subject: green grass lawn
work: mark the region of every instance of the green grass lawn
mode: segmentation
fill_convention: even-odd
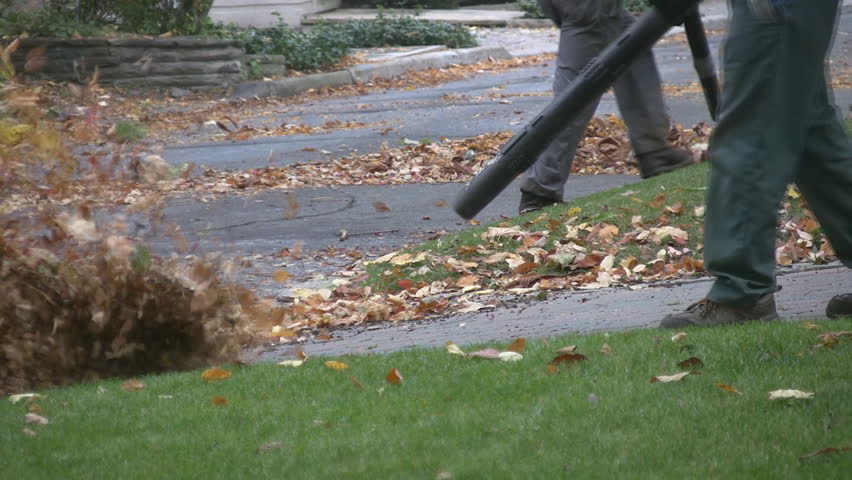
[[[818,327],[801,323],[755,324],[737,327],[687,330],[687,338],[673,343],[670,332],[651,330],[554,338],[529,342],[519,363],[458,357],[441,350],[418,350],[387,355],[339,357],[351,368],[335,372],[315,357],[299,368],[275,366],[226,367],[234,375],[224,381],[205,383],[198,372],[146,377],[144,390],[124,391],[117,380],[46,391],[33,403],[50,424],[25,425],[26,403],[0,402],[0,444],[3,478],[42,479],[248,478],[252,479],[385,478],[844,478],[852,469],[852,452],[829,453],[802,460],[798,457],[829,447],[852,447],[852,338],[843,338],[832,348],[815,348],[821,330],[852,330],[852,319],[818,322]],[[551,373],[546,367],[556,350],[572,343],[589,359]],[[677,363],[695,355],[705,364],[679,383],[649,383],[652,376],[682,372]],[[769,401],[769,390],[796,389],[815,393],[812,400]],[[391,368],[398,368],[404,379],[401,385],[389,385],[384,377]],[[717,389],[716,382],[733,385],[741,395]],[[210,401],[220,395],[228,404],[216,406]],[[612,348],[609,354],[600,353],[605,342]]]

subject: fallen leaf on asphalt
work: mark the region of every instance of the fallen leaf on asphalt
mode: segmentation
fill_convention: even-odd
[[[852,451],[852,446],[845,447],[828,447],[821,450],[804,455],[800,456],[799,459],[802,460],[821,455],[828,453],[838,453]]]
[[[15,404],[22,400],[26,399],[37,398],[42,398],[43,396],[39,394],[35,393],[28,393],[24,394],[18,394],[9,396],[9,401],[13,404]]]
[[[223,406],[228,404],[228,400],[225,397],[221,396],[216,396],[211,399],[211,403],[214,405],[219,406]]]
[[[349,376],[350,380],[353,385],[360,390],[365,390],[365,388],[358,379],[353,376]]]
[[[121,385],[121,389],[125,391],[139,391],[145,389],[145,384],[137,379],[131,379],[124,381]]]
[[[447,202],[443,200],[439,200],[435,202],[434,203],[433,205],[440,208],[447,207]]]
[[[676,382],[680,381],[688,375],[698,373],[696,372],[681,372],[676,374],[668,376],[663,376],[663,375],[652,377],[650,383],[665,383]]]
[[[505,362],[515,362],[519,361],[523,359],[523,357],[520,353],[512,351],[505,351],[498,355],[499,359]]]
[[[278,363],[277,365],[281,366],[294,367],[298,367],[302,366],[305,362],[305,360],[285,360],[283,361]]]
[[[26,423],[31,424],[41,425],[45,425],[49,423],[48,419],[38,414],[34,413],[27,413],[25,416]]]
[[[703,367],[703,361],[696,357],[691,357],[678,363],[678,366],[685,369],[691,369]]]
[[[612,349],[607,343],[603,344],[599,352],[605,355],[608,355],[612,353]]]
[[[401,385],[403,381],[402,375],[397,368],[392,368],[388,373],[384,379],[389,383],[395,385]]]
[[[466,354],[457,345],[452,342],[448,342],[446,346],[446,348],[447,352],[453,355],[465,356]]]
[[[772,400],[795,399],[812,399],[814,394],[814,393],[791,389],[783,389],[769,392],[769,399]]]
[[[473,357],[489,359],[498,359],[500,354],[499,350],[493,349],[485,349],[474,352],[468,354],[469,357]]]
[[[392,210],[383,202],[378,201],[373,203],[373,205],[374,209],[378,212],[388,212]]]
[[[287,207],[285,211],[285,218],[289,220],[296,219],[294,218],[298,217],[300,207],[295,194],[288,192],[286,196],[287,200]]]
[[[526,341],[524,337],[519,337],[512,342],[506,349],[508,351],[520,353],[524,351],[526,345]]]
[[[683,340],[685,337],[686,339],[687,334],[683,332],[681,332],[676,334],[671,337],[672,342],[677,342]]]
[[[349,366],[345,363],[331,360],[324,363],[326,367],[339,371],[345,370],[349,368]]]
[[[558,350],[557,351],[558,354],[571,354],[576,353],[577,347],[576,345],[571,345],[569,346],[563,347]]]
[[[718,383],[714,384],[714,386],[728,393],[741,395],[743,394],[736,389],[736,388],[731,385],[723,383]]]
[[[274,274],[274,280],[279,283],[283,283],[290,279],[291,275],[288,271],[281,269],[277,270]]]
[[[225,380],[231,377],[231,372],[220,368],[213,368],[205,370],[202,374],[202,379],[208,382]]]

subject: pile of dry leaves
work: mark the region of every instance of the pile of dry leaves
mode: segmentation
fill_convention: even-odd
[[[66,148],[67,136],[44,116],[40,89],[16,83],[9,59],[14,43],[2,51],[0,91],[0,197],[24,196],[39,199],[38,206],[15,212],[0,210],[0,327],[0,394],[108,375],[131,375],[183,368],[232,359],[239,350],[244,321],[258,309],[252,295],[222,281],[222,268],[212,260],[196,259],[189,262],[155,258],[133,240],[122,220],[100,214],[84,203],[71,209],[60,202],[72,195],[100,198],[105,190],[132,189],[132,173],[121,170],[119,161],[111,165],[91,165],[78,161]],[[67,128],[87,128],[85,118]]]

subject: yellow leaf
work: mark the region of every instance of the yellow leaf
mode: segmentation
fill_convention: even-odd
[[[811,322],[804,322],[803,321],[802,326],[807,329],[815,330],[819,329],[819,326],[818,325]]]
[[[799,199],[800,195],[798,191],[794,186],[790,185],[787,190],[786,193],[787,196],[794,199]]]
[[[340,371],[348,369],[349,367],[348,365],[342,362],[336,361],[330,360],[332,361],[326,361],[325,364],[327,367],[335,370]]]
[[[129,391],[137,391],[142,390],[146,387],[144,383],[136,379],[129,379],[122,383],[121,386],[122,390]]]
[[[305,360],[285,360],[281,362],[276,365],[282,366],[297,367],[298,367],[302,366],[305,362]]]
[[[736,388],[731,385],[723,383],[716,383],[715,386],[720,389],[726,392],[734,394],[742,395],[743,394],[736,389]]]
[[[465,356],[466,354],[457,345],[452,342],[448,342],[446,346],[447,352],[454,355]]]
[[[222,369],[218,368],[206,369],[202,374],[202,379],[207,382],[224,380],[230,378],[232,372]]]
[[[566,214],[567,217],[572,217],[580,213],[581,213],[582,209],[578,207],[571,207]]]

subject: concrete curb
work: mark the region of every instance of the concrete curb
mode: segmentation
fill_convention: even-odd
[[[338,71],[270,81],[255,81],[239,83],[232,96],[239,98],[260,98],[276,96],[292,96],[311,89],[343,86],[372,81],[376,79],[397,77],[409,71],[413,71],[479,63],[489,60],[500,60],[512,58],[506,49],[501,47],[476,47],[449,51],[435,52],[378,63],[362,64]]]

